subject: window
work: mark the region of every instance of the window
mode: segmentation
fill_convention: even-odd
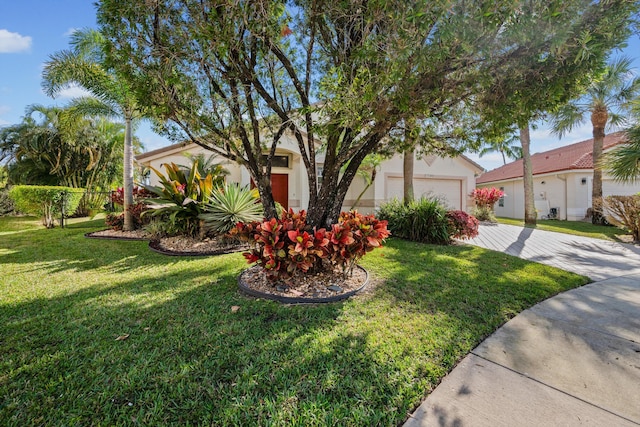
[[[321,187],[323,178],[322,179],[323,169],[323,165],[319,164],[316,164],[316,170],[317,182],[317,186],[318,188]]]
[[[500,189],[503,193],[503,195],[498,201],[498,206],[500,207],[504,207],[504,187],[500,187]]]
[[[289,156],[287,155],[275,155],[272,157],[271,166],[274,167],[289,168]],[[263,154],[263,155],[263,159],[266,163],[268,156],[269,155]]]

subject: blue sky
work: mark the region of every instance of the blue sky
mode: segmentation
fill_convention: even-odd
[[[42,67],[52,53],[68,48],[69,34],[75,29],[86,27],[96,27],[94,1],[86,0],[0,0],[0,126],[19,122],[27,106],[35,103],[47,105],[63,105],[73,97],[83,93],[79,88],[66,90],[55,100],[48,97],[43,93],[40,86]],[[532,152],[540,152],[590,138],[592,129],[586,124],[561,140],[549,134],[543,123],[539,128],[531,131],[532,145]],[[142,125],[136,132],[148,151],[171,144],[169,140],[152,132],[148,125]],[[493,153],[480,158],[475,154],[467,155],[488,170],[503,165],[500,153]],[[635,59],[636,73],[640,67],[640,38],[636,35],[631,38],[624,54]]]

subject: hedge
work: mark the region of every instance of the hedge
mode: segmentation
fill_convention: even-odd
[[[61,208],[64,200],[64,216],[71,216],[76,210],[84,193],[84,189],[56,186],[38,186],[18,185],[11,188],[9,194],[15,204],[16,210],[23,213],[35,215],[42,217],[43,224],[48,228],[52,228],[55,226],[54,219],[61,215]]]

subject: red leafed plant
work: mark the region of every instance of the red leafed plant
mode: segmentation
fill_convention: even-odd
[[[337,224],[333,224],[330,234],[330,259],[335,265],[339,265],[345,273],[351,273],[357,261],[367,253],[382,245],[382,243],[390,234],[387,228],[387,221],[379,220],[372,215],[363,215],[353,211],[341,213]]]
[[[465,239],[470,239],[477,236],[478,234],[479,221],[472,215],[460,210],[453,210],[447,212],[446,216],[448,221],[449,235],[454,238]]]
[[[338,223],[333,225],[330,231],[323,229],[311,229],[306,223],[306,211],[295,213],[291,210],[284,212],[281,219],[273,218],[262,222],[238,223],[231,233],[255,246],[252,250],[243,254],[249,263],[256,263],[264,268],[269,279],[289,281],[297,271],[305,272],[323,269],[323,262],[341,267],[345,273],[351,272],[357,260],[376,247],[381,246],[382,241],[389,236],[385,221],[380,221],[371,215],[364,216],[355,212],[342,213]]]
[[[494,205],[500,198],[504,196],[504,192],[502,190],[492,187],[490,188],[476,188],[471,192],[471,196],[475,202],[477,207],[487,207],[492,209]]]
[[[147,198],[153,197],[153,194],[142,187],[133,186],[133,192],[134,202],[137,202]],[[111,192],[110,197],[113,204],[120,206],[124,206],[124,190],[121,186],[114,191]]]
[[[132,215],[133,222],[136,229],[141,227],[144,222],[142,216],[143,212],[147,211],[148,209],[147,205],[142,201],[154,195],[142,187],[134,187],[133,190],[134,204],[128,207]],[[124,223],[124,213],[108,213],[105,219],[105,224],[115,230],[122,230]],[[124,205],[124,189],[121,187],[110,193],[110,198],[112,203],[121,207]]]

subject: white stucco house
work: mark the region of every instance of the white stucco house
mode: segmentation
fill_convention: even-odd
[[[584,219],[592,203],[593,160],[592,156],[593,140],[590,139],[552,150],[531,155],[534,183],[535,204],[539,219],[554,211],[558,219],[575,221]],[[496,216],[524,219],[524,201],[523,164],[522,160],[518,160],[487,172],[478,177],[476,181],[477,187],[495,187],[504,190],[505,196],[495,206]],[[620,183],[603,173],[603,196],[616,195],[632,195],[640,192],[640,183],[632,184]],[[624,142],[624,132],[617,132],[606,136],[604,140],[604,153]]]
[[[454,158],[433,156],[416,157],[414,168],[414,192],[416,197],[431,195],[440,197],[452,209],[458,209],[470,212],[473,207],[473,200],[468,196],[476,184],[476,176],[483,171],[483,167],[462,155]],[[277,150],[272,169],[272,183],[274,199],[285,207],[296,210],[307,209],[309,201],[307,177],[297,144],[292,134],[285,133]],[[382,162],[378,170],[375,181],[361,198],[356,207],[361,213],[371,213],[381,204],[394,198],[402,199],[403,189],[403,163],[401,154]],[[163,171],[162,163],[188,164],[185,153],[197,154],[204,153],[207,157],[214,154],[194,143],[184,142],[137,155],[136,160],[140,165],[147,166]],[[230,173],[226,179],[230,182],[236,182],[242,185],[250,185],[251,181],[248,171],[237,164],[222,158],[218,159],[213,158],[214,162],[222,164]],[[366,185],[365,181],[361,176],[356,176],[346,196],[342,210],[350,210]],[[158,178],[152,172],[149,184],[158,185]],[[323,158],[318,155],[317,166],[320,175]]]

